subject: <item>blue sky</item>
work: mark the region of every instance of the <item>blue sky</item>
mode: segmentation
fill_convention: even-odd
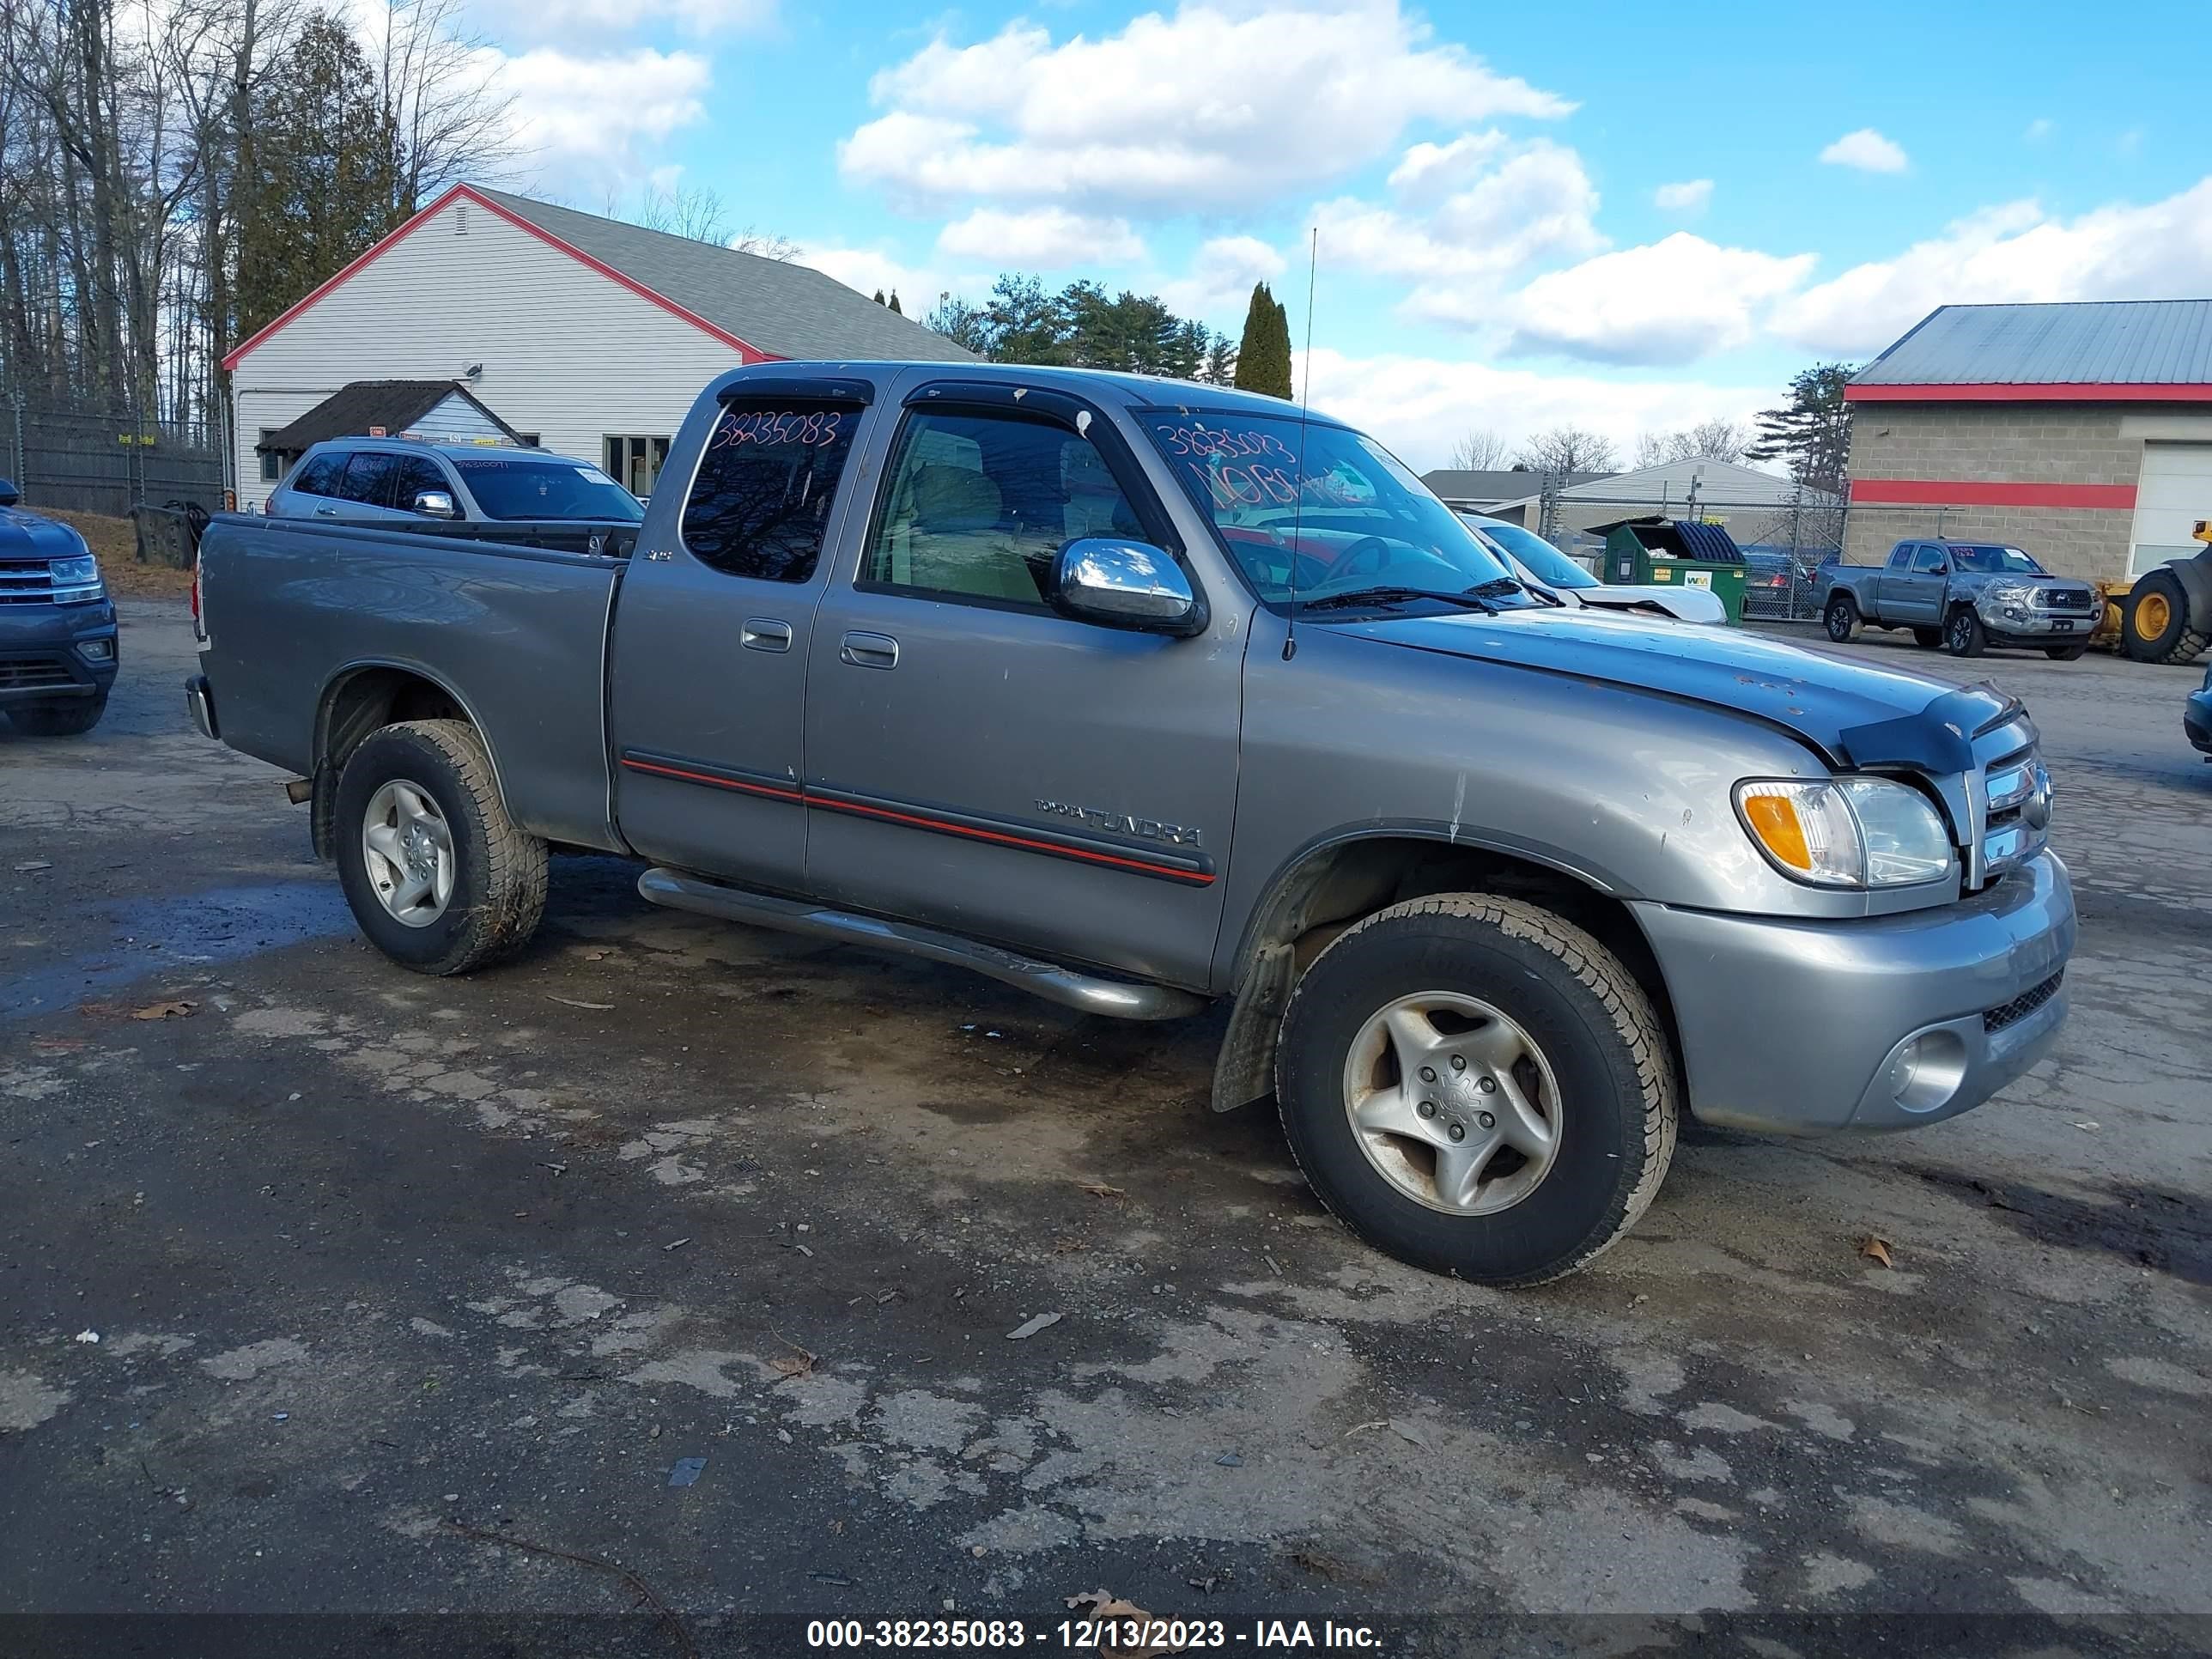
[[[1099,1],[950,9],[760,0],[480,0],[477,20],[502,55],[532,154],[517,181],[593,210],[654,188],[711,188],[738,222],[799,243],[805,259],[865,289],[896,286],[910,313],[947,289],[976,298],[1001,270],[1137,287],[1233,330],[1254,279],[1269,276],[1303,337],[1308,234],[1321,230],[1314,397],[1430,466],[1472,428],[1517,438],[1569,419],[1616,440],[1771,404],[1793,369],[1820,358],[1863,359],[1939,302],[2212,295],[2212,133],[2203,116],[2203,52],[2146,47],[2212,38],[2200,4],[2105,7],[2092,27],[2055,5],[1413,7],[1387,0],[1231,0],[1146,9]]]

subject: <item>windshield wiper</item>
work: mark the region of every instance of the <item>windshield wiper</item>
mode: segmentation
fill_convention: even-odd
[[[1488,583],[1455,593],[1401,586],[1379,586],[1345,591],[1298,602],[1299,609],[1309,611],[1367,605],[1388,605],[1422,599],[1432,600],[1460,609],[1475,609],[1488,614],[1498,614],[1498,608],[1483,597],[1484,590],[1493,586]]]

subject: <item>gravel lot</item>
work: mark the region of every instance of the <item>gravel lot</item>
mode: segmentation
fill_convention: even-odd
[[[343,1613],[453,1637],[395,1617],[442,1609],[526,1619],[539,1650],[803,1651],[802,1629],[735,1615],[1018,1618],[1038,1633],[1101,1586],[1157,1613],[1228,1620],[1329,1618],[1388,1626],[1390,1651],[1482,1650],[1505,1633],[1597,1653],[1705,1632],[1764,1653],[1871,1646],[1870,1614],[1978,1614],[1956,1625],[1882,1624],[1893,1649],[1940,1631],[1946,1651],[2137,1651],[2203,1643],[2212,1603],[2212,774],[2182,739],[2179,705],[2202,671],[1998,654],[1969,665],[1875,635],[1851,655],[1994,680],[2025,697],[2043,728],[2083,921],[2063,1046],[2032,1077],[1967,1117],[1899,1138],[1783,1144],[1692,1130],[1642,1226],[1588,1273],[1539,1292],[1504,1295],[1414,1273],[1358,1246],[1316,1209],[1265,1114],[1206,1112],[1213,1022],[1165,1030],[1087,1020],[965,975],[651,910],[615,860],[559,860],[546,929],[524,961],[461,982],[411,977],[361,944],[275,773],[191,734],[177,690],[192,656],[180,606],[127,601],[124,679],[109,720],[88,740],[0,742],[0,1611]],[[578,1555],[629,1569],[685,1629],[643,1613],[634,1585]]]

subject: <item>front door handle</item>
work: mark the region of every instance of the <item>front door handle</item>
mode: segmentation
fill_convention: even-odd
[[[744,648],[773,653],[784,653],[790,649],[793,635],[790,623],[776,619],[754,617],[745,619],[741,628],[741,644]]]
[[[848,665],[887,670],[896,667],[899,653],[898,642],[890,636],[868,632],[848,632],[843,637],[841,652],[841,659]]]

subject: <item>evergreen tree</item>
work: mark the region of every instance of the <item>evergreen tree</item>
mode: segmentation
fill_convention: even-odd
[[[333,14],[318,14],[302,27],[298,40],[256,94],[252,144],[236,195],[239,206],[236,337],[245,337],[349,263],[405,216],[392,206],[398,135],[377,98],[373,71],[348,24]]]
[[[883,289],[878,289],[872,295],[873,302],[882,306],[886,303],[885,295]]]
[[[1841,495],[1846,488],[1849,465],[1850,416],[1844,391],[1856,370],[1854,365],[1832,362],[1816,365],[1792,377],[1789,404],[1762,411],[1756,416],[1757,437],[1742,453],[1750,460],[1787,459],[1792,477],[1802,483]]]
[[[903,315],[902,310],[896,289],[891,292],[888,303],[888,309],[894,313]]]
[[[1236,362],[1233,383],[1239,388],[1287,399],[1292,398],[1292,361],[1286,309],[1274,300],[1266,283],[1255,284]]]

